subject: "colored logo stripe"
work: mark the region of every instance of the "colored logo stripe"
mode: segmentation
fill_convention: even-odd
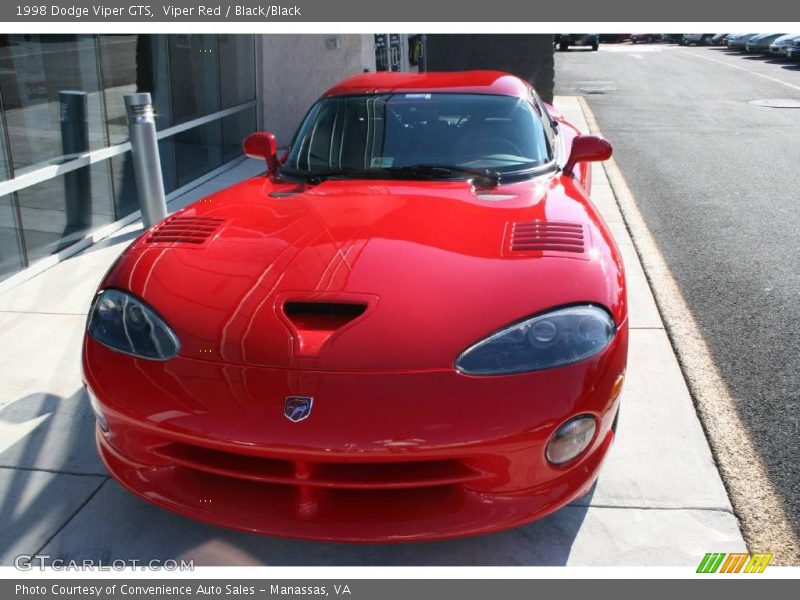
[[[728,555],[728,557],[723,564],[720,571],[722,573],[739,573],[749,557],[749,555],[745,553],[733,553]]]
[[[745,573],[763,573],[773,556],[773,554],[754,554],[744,570]]]
[[[771,561],[773,554],[769,553],[755,554],[751,556],[745,553],[707,553],[701,561],[696,571],[698,573],[741,573],[744,566],[743,573],[763,573],[766,568]]]
[[[698,567],[697,572],[700,573],[716,573],[722,561],[725,557],[725,553],[707,553]]]

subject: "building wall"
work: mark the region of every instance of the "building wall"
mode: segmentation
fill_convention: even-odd
[[[276,134],[279,147],[288,145],[293,134],[306,112],[325,90],[342,79],[362,72],[366,69],[375,70],[374,36],[370,34],[333,34],[329,35],[262,35],[262,96],[264,105],[264,129]]]
[[[427,71],[445,71],[486,69],[506,71],[514,74],[531,83],[545,102],[552,102],[554,85],[554,52],[552,35],[530,34],[430,34],[426,36]]]

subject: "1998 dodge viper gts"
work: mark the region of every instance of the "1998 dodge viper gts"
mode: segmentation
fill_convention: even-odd
[[[97,444],[108,470],[129,491],[177,513],[228,527],[274,535],[340,541],[401,541],[462,536],[514,527],[550,513],[588,492],[613,439],[627,355],[627,310],[623,266],[612,236],[590,201],[590,162],[609,158],[612,149],[604,139],[582,135],[520,79],[498,72],[360,74],[333,87],[310,109],[285,154],[278,158],[274,135],[255,132],[244,142],[245,153],[265,159],[267,172],[182,209],[142,234],[109,270],[91,306],[83,350],[84,379],[97,421]]]

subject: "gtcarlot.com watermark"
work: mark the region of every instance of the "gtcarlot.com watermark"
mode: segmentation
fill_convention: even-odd
[[[37,554],[35,555],[19,555],[15,557],[14,562],[15,568],[22,571],[40,570],[71,571],[122,571],[130,569],[139,570],[194,571],[194,561],[181,559],[155,559],[146,561],[135,559],[118,559],[107,561],[86,559],[80,560],[68,560],[53,558],[47,554]]]

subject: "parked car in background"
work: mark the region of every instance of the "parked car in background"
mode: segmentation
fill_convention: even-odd
[[[670,43],[680,43],[682,40],[684,34],[673,34],[675,33],[669,34],[661,34],[662,41]]]
[[[755,33],[742,33],[738,34],[730,34],[726,40],[726,44],[728,48],[735,50],[744,51],[747,43],[751,38],[761,34]]]
[[[761,54],[766,54],[770,53],[770,45],[778,38],[786,34],[779,34],[772,33],[770,34],[762,34],[754,36],[747,41],[745,48],[748,53]]]
[[[724,45],[727,37],[731,34],[728,33],[720,33],[714,35],[711,39],[711,45]]]
[[[789,59],[798,61],[800,58],[800,38],[793,41],[791,46],[787,48],[787,53],[786,55]]]
[[[560,51],[566,51],[571,46],[580,46],[589,47],[594,51],[598,50],[599,44],[599,34],[555,34],[555,43]]]
[[[630,34],[630,41],[635,44],[640,42],[647,43],[651,43],[661,41],[662,37],[662,34],[650,33],[644,34]]]
[[[681,45],[706,45],[710,44],[714,34],[710,33],[693,33],[689,34],[683,34],[681,41]]]
[[[600,41],[604,43],[620,43],[625,41],[629,39],[632,34],[624,33],[622,34],[600,34]]]
[[[769,50],[772,55],[779,57],[786,57],[788,49],[792,46],[795,41],[800,41],[800,34],[788,34],[778,38],[769,46]]]

